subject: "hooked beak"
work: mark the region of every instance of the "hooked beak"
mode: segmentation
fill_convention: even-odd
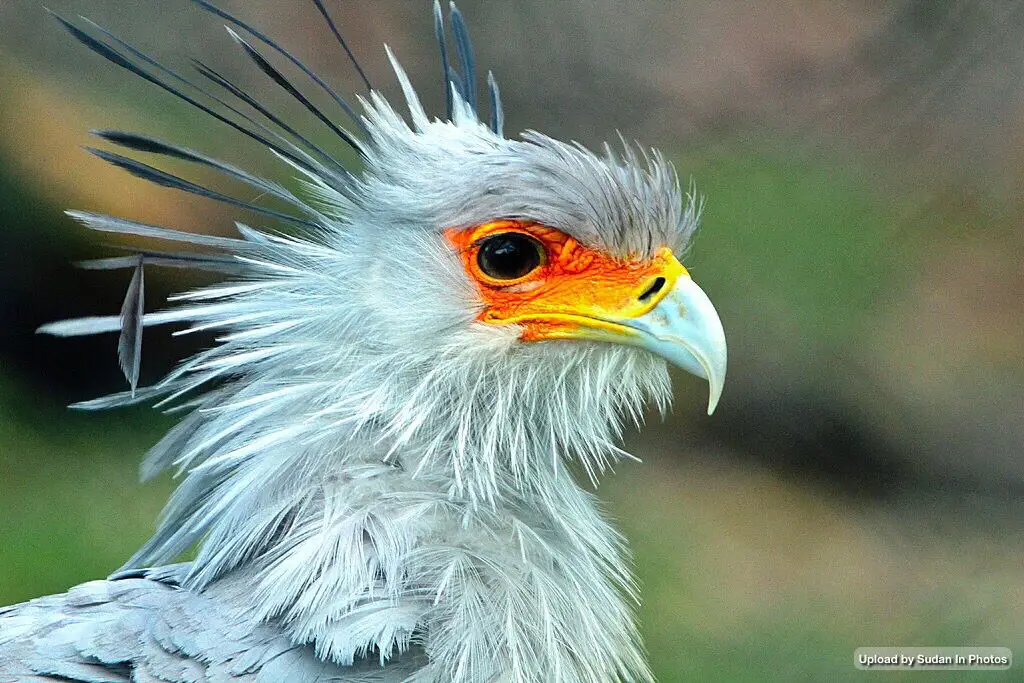
[[[587,294],[575,294],[554,312],[521,310],[520,315],[504,320],[526,325],[528,339],[584,339],[642,348],[662,357],[671,363],[709,382],[708,415],[713,413],[722,394],[727,367],[727,350],[724,332],[720,319],[710,300],[668,248],[662,248],[640,278],[633,274],[617,282],[607,282],[604,289],[595,291],[589,281],[583,281],[580,286]]]
[[[640,334],[631,337],[636,345],[660,356],[681,368],[709,382],[708,414],[713,414],[723,390],[727,364],[727,347],[723,328],[719,316],[707,295],[686,273],[677,278],[673,287],[649,312],[634,318],[621,319],[616,322]]]

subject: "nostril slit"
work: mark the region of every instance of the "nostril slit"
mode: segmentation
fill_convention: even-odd
[[[651,284],[639,297],[639,301],[645,301],[659,292],[664,286],[666,281],[664,277],[657,277]]]

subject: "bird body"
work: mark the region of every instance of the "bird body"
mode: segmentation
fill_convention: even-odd
[[[238,226],[239,238],[212,237],[81,212],[72,217],[97,230],[146,236],[193,247],[189,252],[144,252],[96,265],[135,269],[121,315],[52,323],[43,331],[64,336],[121,330],[120,356],[132,390],[82,404],[93,409],[153,400],[187,414],[145,458],[143,478],[173,469],[181,478],[155,534],[117,575],[0,611],[0,680],[147,681],[651,681],[632,613],[637,599],[625,543],[573,475],[577,467],[593,482],[624,454],[616,445],[625,415],[639,424],[646,401],[665,408],[671,396],[665,359],[710,379],[713,408],[725,377],[725,344],[715,310],[676,259],[696,229],[698,209],[662,156],[629,147],[602,155],[534,133],[506,140],[496,81],[489,77],[490,123],[479,121],[472,51],[461,15],[453,8],[450,21],[461,74],[449,60],[445,22],[434,5],[450,111],[445,119],[429,119],[396,59],[389,53],[408,106],[408,121],[373,89],[361,100],[360,138],[319,115],[359,152],[362,167],[355,173],[277,119],[252,97],[203,64],[199,72],[262,115],[263,119],[183,94],[270,149],[305,180],[302,195],[193,151],[136,134],[100,131],[102,139],[137,152],[165,155],[210,167],[291,207],[290,214],[252,205],[109,151],[96,153],[142,178],[258,211],[299,228],[289,234]],[[151,387],[136,388],[142,328],[171,322],[219,332],[218,342]],[[227,273],[228,281],[176,297],[174,309],[144,313],[142,268],[147,265],[185,265]],[[184,79],[96,26],[90,34],[65,21],[72,34],[101,55],[181,97]],[[231,34],[258,66],[294,97],[299,92],[249,41],[254,40],[291,61],[292,56],[242,20],[197,0],[250,37]],[[192,562],[174,564],[194,547]]]

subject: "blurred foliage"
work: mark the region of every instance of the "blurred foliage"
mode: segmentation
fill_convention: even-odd
[[[879,305],[880,297],[897,286],[911,267],[904,252],[892,237],[892,197],[873,187],[853,155],[823,154],[821,149],[803,149],[792,143],[790,149],[778,149],[783,143],[753,139],[714,148],[714,156],[676,164],[693,179],[698,192],[705,200],[704,220],[692,254],[694,277],[723,292],[729,303],[738,307],[728,327],[750,333],[765,328],[766,317],[784,312],[797,333],[806,343],[841,347]],[[779,352],[806,356],[808,349],[779,348]]]
[[[146,537],[170,489],[166,482],[139,488],[133,462],[157,438],[163,424],[137,410],[99,416],[71,413],[37,397],[30,388],[0,377],[0,473],[2,480],[0,502],[0,603],[7,604],[42,594],[59,592],[80,581],[109,575]]]

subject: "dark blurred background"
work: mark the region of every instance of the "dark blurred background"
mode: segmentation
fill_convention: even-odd
[[[581,0],[462,1],[482,66],[493,69],[502,84],[509,133],[529,128],[592,145],[621,134],[664,149],[706,200],[703,228],[685,262],[719,308],[730,342],[730,375],[722,402],[712,419],[702,415],[706,389],[694,378],[677,376],[675,412],[629,439],[644,464],[625,463],[598,490],[632,542],[644,595],[642,629],[660,680],[796,681],[858,680],[875,675],[853,670],[853,649],[869,645],[974,645],[1024,647],[1024,230],[1024,4],[1009,0],[772,0],[760,3]],[[110,254],[110,241],[76,227],[60,212],[72,207],[209,232],[230,232],[232,212],[128,177],[84,153],[89,128],[118,127],[153,133],[273,174],[280,169],[252,144],[75,44],[34,0],[3,0],[0,14],[0,605],[108,574],[149,534],[173,481],[137,485],[136,463],[171,421],[145,408],[85,416],[62,406],[123,387],[112,337],[60,341],[33,334],[42,321],[118,311],[128,275],[76,271],[72,260]],[[51,0],[50,8],[67,16],[83,14],[185,71],[191,55],[217,65],[305,121],[235,49],[217,20],[186,1]],[[435,113],[442,103],[428,1],[341,2],[340,22],[376,85],[395,94],[381,44],[392,46]],[[296,51],[344,93],[359,86],[310,3],[222,0]],[[206,340],[186,340],[148,331],[142,379],[152,381]],[[146,273],[149,307],[203,279],[154,269]],[[1024,680],[1016,670],[985,676],[994,680]],[[932,673],[929,681],[959,680],[960,676]],[[324,145],[340,145],[308,126]]]

